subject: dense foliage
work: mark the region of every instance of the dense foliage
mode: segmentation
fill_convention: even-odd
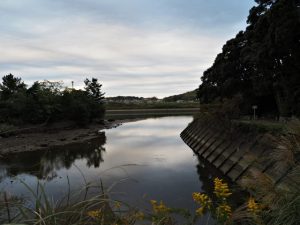
[[[85,85],[85,90],[77,90],[63,87],[61,82],[49,82],[51,81],[35,82],[29,89],[27,86],[21,79],[11,74],[2,77],[2,84],[0,84],[0,122],[17,124],[28,123],[38,123],[51,122],[63,120],[71,120],[81,125],[85,124],[93,120],[93,119],[102,118],[104,114],[104,107],[102,102],[104,94],[101,91],[101,86],[95,78],[91,80],[87,79],[84,81]]]
[[[230,99],[237,95],[241,96],[243,100],[240,106],[242,112],[246,114],[251,112],[251,105],[257,105],[259,114],[270,115],[284,116],[300,115],[300,6],[300,0],[255,0],[257,5],[251,9],[247,20],[248,26],[245,31],[240,31],[236,37],[228,41],[223,47],[222,53],[218,54],[212,67],[205,71],[201,79],[203,83],[199,86],[198,95],[201,103],[210,103],[226,99]]]

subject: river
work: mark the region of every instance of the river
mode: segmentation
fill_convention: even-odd
[[[192,199],[192,192],[200,192],[210,185],[206,182],[212,177],[203,167],[192,151],[180,138],[180,133],[192,120],[192,116],[179,116],[174,117],[150,118],[133,122],[126,123],[116,128],[105,130],[103,135],[87,143],[60,148],[45,152],[34,152],[18,154],[10,157],[9,159],[0,161],[0,190],[5,191],[12,195],[20,196],[25,199],[30,200],[32,193],[24,186],[23,181],[35,191],[38,182],[44,185],[48,196],[55,200],[67,195],[69,184],[72,191],[80,189],[84,184],[101,180],[105,188],[113,187],[110,191],[112,198],[124,201],[134,206],[150,208],[149,199],[164,200],[167,206],[185,208],[194,210],[196,206]]]

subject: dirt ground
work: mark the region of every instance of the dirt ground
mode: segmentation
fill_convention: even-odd
[[[51,147],[69,145],[67,144],[81,143],[94,138],[101,134],[105,129],[109,129],[114,128],[126,122],[130,122],[134,120],[117,120],[113,121],[105,121],[104,123],[92,124],[87,127],[83,128],[74,127],[69,124],[57,124],[46,127],[43,127],[43,129],[31,130],[25,130],[14,135],[7,137],[0,137],[0,157],[4,158],[6,155],[23,152],[32,151],[43,150],[47,149]]]

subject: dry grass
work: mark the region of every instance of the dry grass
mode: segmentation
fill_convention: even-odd
[[[264,223],[262,224],[273,225],[300,225],[300,193],[299,189],[300,181],[300,167],[299,163],[300,145],[300,122],[298,119],[294,119],[287,124],[285,133],[280,136],[269,136],[269,140],[273,143],[273,149],[271,153],[266,159],[273,163],[273,169],[284,175],[284,176],[280,184],[274,182],[272,178],[265,174],[257,170],[253,170],[245,177],[241,181],[242,185],[252,193],[254,193],[257,199],[263,207],[261,218]],[[287,177],[289,177],[295,185],[289,185],[285,183]],[[247,218],[247,214],[243,216]]]

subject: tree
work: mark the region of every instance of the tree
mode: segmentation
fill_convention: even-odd
[[[86,86],[85,85],[85,90],[86,90],[88,94],[94,98],[96,102],[101,103],[103,103],[104,95],[105,94],[101,92],[102,83],[101,85],[96,78],[92,78],[91,82],[90,80],[86,78],[84,82]]]
[[[85,125],[87,124],[94,119],[91,112],[93,111],[92,106],[93,108],[93,104],[91,102],[91,97],[89,96],[88,95],[86,91],[80,90],[73,89],[69,90],[65,90],[63,93],[61,100],[62,109],[64,117],[75,122],[79,125]]]
[[[1,99],[5,100],[7,99],[17,92],[26,90],[26,86],[22,80],[20,80],[22,79],[14,76],[15,75],[9,74],[2,78],[2,84],[0,84],[0,87]]]
[[[251,109],[251,105],[258,105],[261,113],[268,114],[278,114],[282,116],[300,115],[300,81],[299,77],[300,71],[300,0],[256,0],[257,5],[251,9],[247,20],[248,26],[245,31],[239,32],[237,36],[229,41],[224,45],[223,50],[216,58],[212,67],[205,71],[201,79],[203,83],[199,86],[198,93],[198,97],[202,103],[207,103],[226,98],[231,98],[237,94],[241,94],[244,100],[242,112],[249,113]]]
[[[29,122],[33,120],[37,122],[54,121],[59,119],[63,116],[61,115],[62,107],[60,100],[62,93],[62,88],[63,82],[53,82],[46,80],[41,82],[35,82],[27,91],[27,99],[28,103],[26,109],[25,109],[27,113]]]

